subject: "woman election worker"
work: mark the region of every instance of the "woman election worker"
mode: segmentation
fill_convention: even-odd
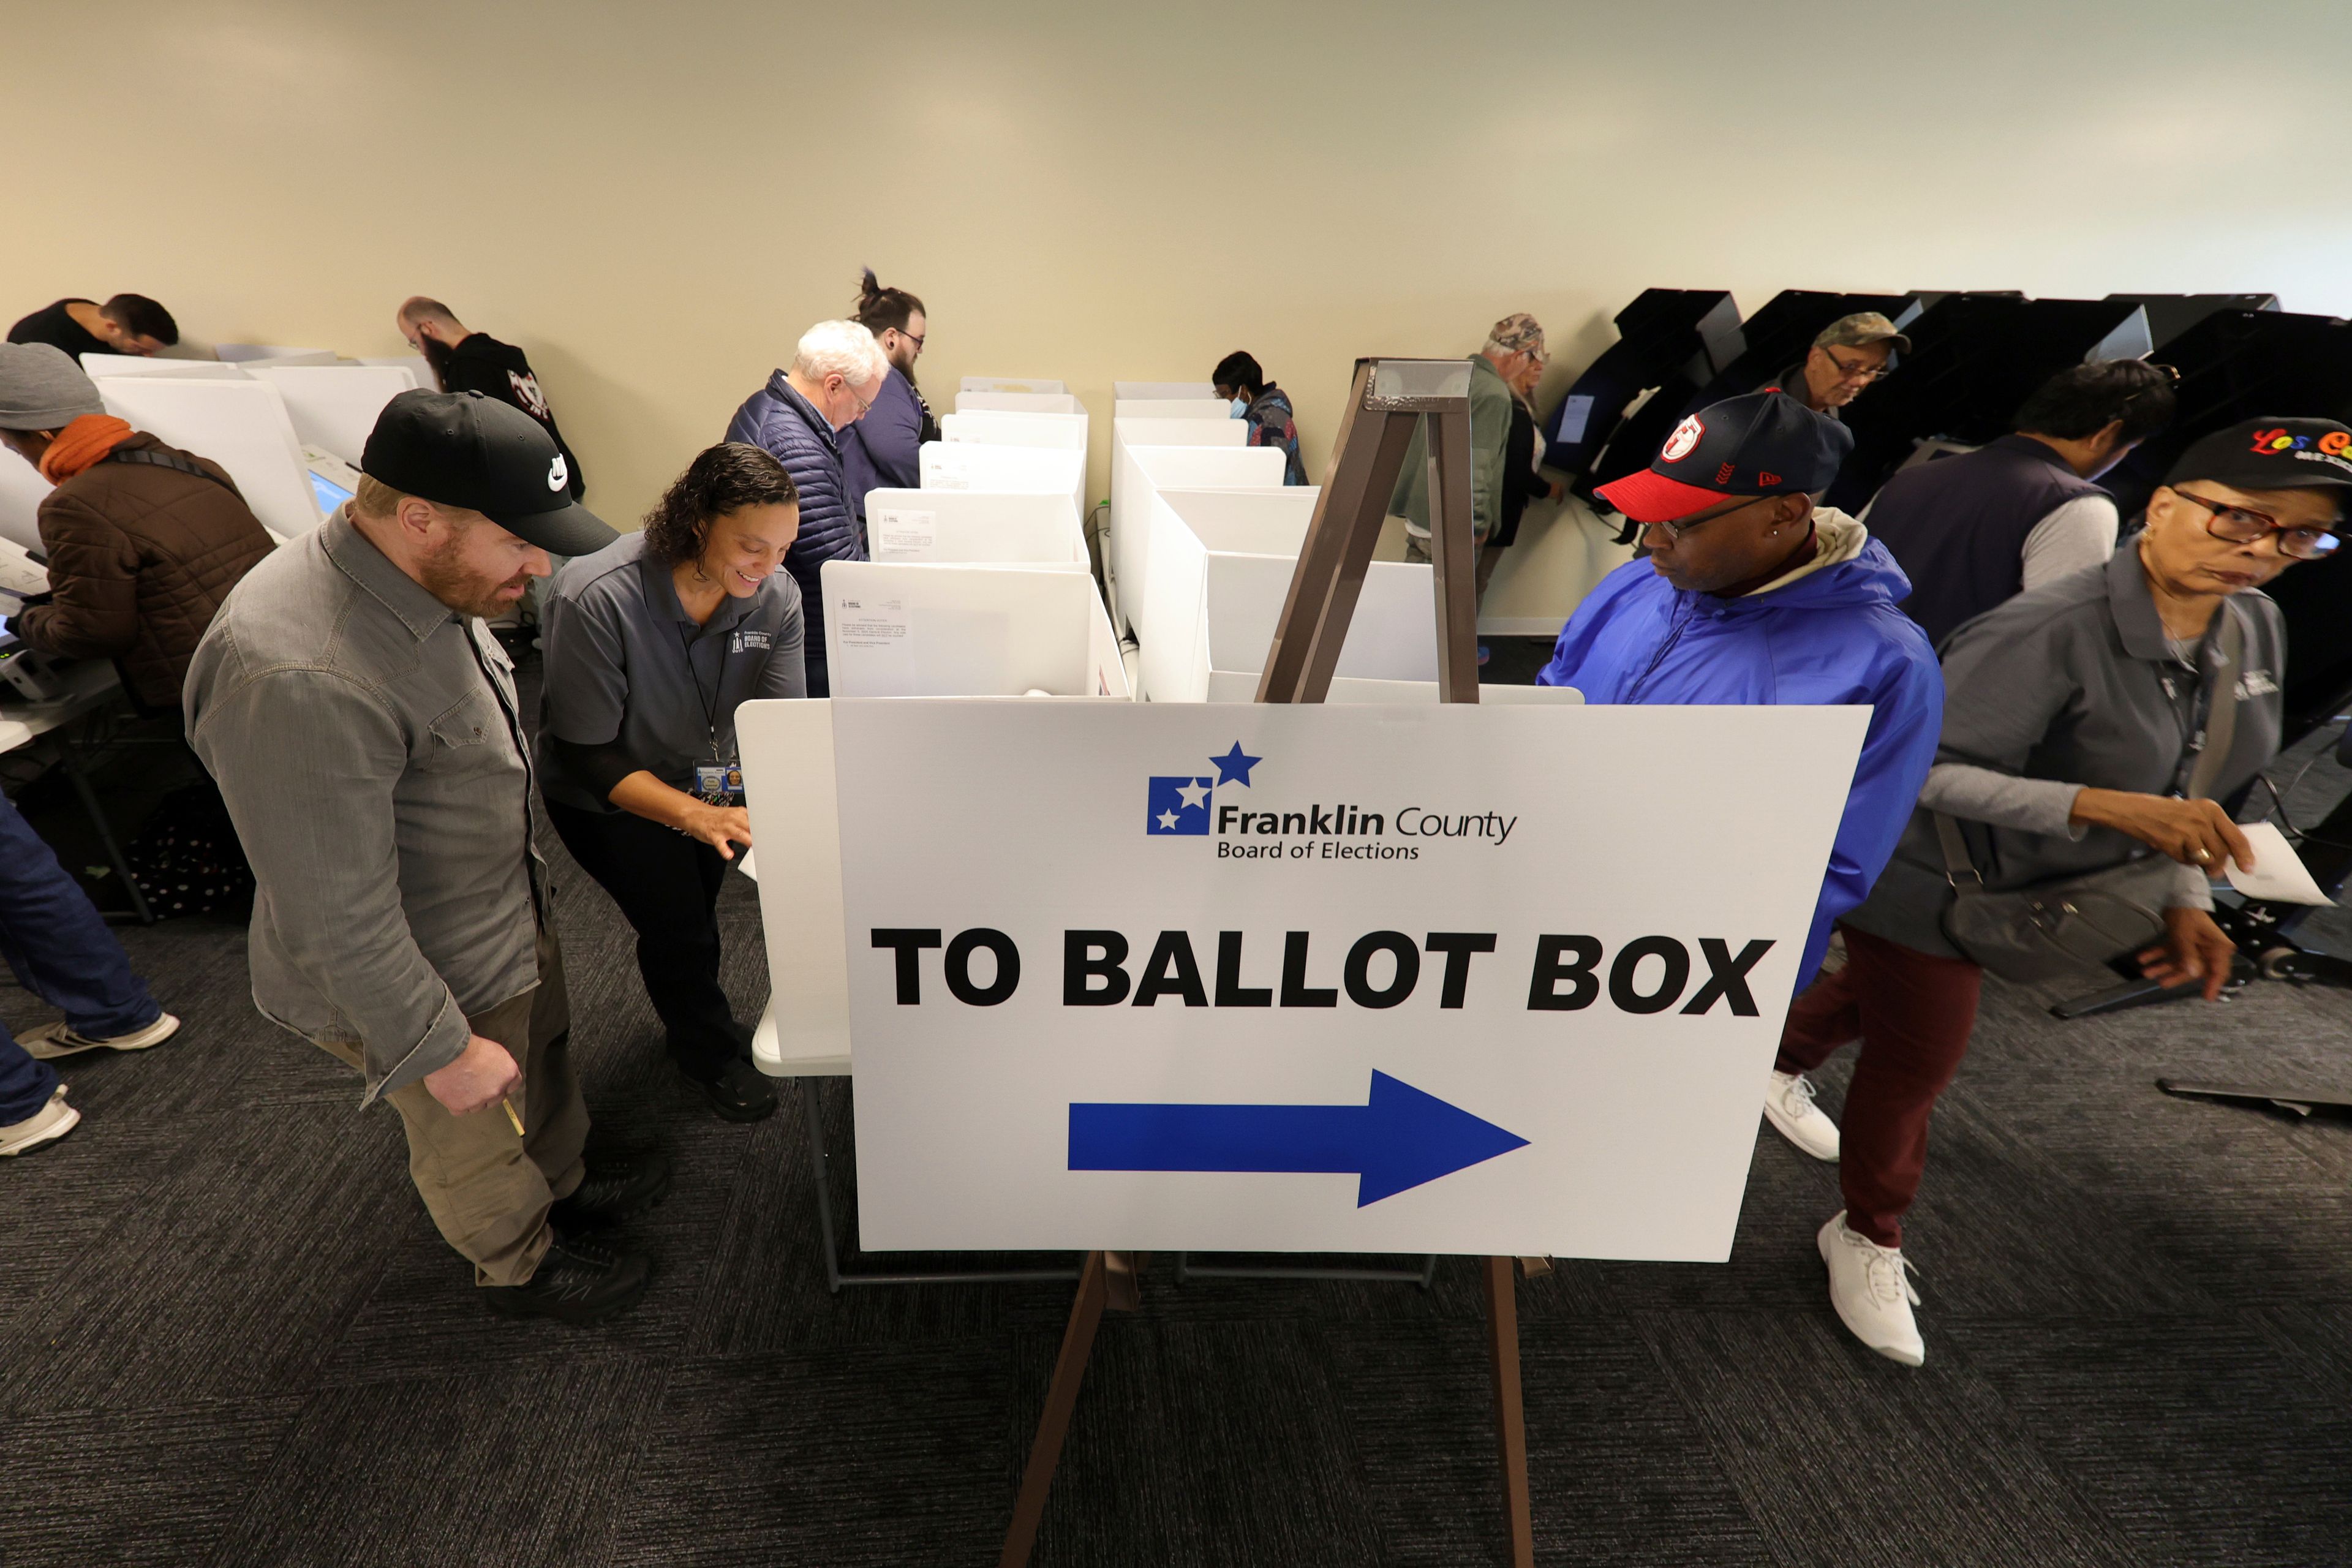
[[[2191,445],[2150,499],[2145,530],[2111,558],[2014,597],[1954,629],[1941,648],[1947,694],[1937,759],[1894,856],[1866,900],[1843,917],[1849,963],[1798,996],[1786,1025],[1766,1115],[1801,1150],[1838,1163],[1845,1208],[1819,1232],[1834,1308],[1856,1338],[1892,1360],[1922,1362],[1900,1226],[1922,1179],[1932,1106],[1958,1068],[1975,1023],[1982,970],[1951,941],[1945,921],[1962,887],[1995,895],[2116,871],[2139,908],[2162,910],[2163,938],[2137,956],[2148,976],[2216,998],[2231,968],[2233,945],[2210,917],[2210,880],[2231,859],[2251,867],[2249,843],[2223,807],[2276,753],[2282,732],[2284,640],[2282,615],[2260,587],[2295,563],[2332,554],[2352,476],[2352,429],[2321,419],[2263,419],[2228,428]],[[1838,1128],[1814,1106],[1801,1075],[1857,1037],[1864,1042]],[[1969,866],[1946,856],[1936,817],[1955,822]],[[2146,859],[2150,876],[2119,870]]]
[[[647,516],[642,531],[566,564],[556,578],[543,619],[544,671],[537,762],[550,820],[572,857],[613,898],[637,934],[639,969],[677,1066],[723,1120],[750,1122],[774,1111],[774,1092],[750,1059],[750,1033],[734,1018],[719,980],[721,943],[714,908],[735,845],[751,845],[736,750],[735,710],[746,700],[804,697],[803,608],[797,584],[779,568],[799,529],[796,489],[783,467],[761,447],[729,442],[700,452]]]

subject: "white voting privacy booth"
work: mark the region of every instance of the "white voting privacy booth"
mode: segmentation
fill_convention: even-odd
[[[1037,394],[960,391],[953,401],[956,412],[998,411],[1071,415],[1084,412],[1074,396],[1066,394]]]
[[[1142,694],[1153,702],[1210,700],[1214,679],[1221,671],[1255,689],[1266,660],[1313,502],[1292,502],[1303,487],[1286,491],[1162,491],[1152,537],[1151,630],[1140,645]],[[1433,702],[1437,670],[1433,571],[1428,565],[1373,562],[1368,571],[1342,647],[1337,673],[1353,679],[1425,684]]]
[[[928,563],[836,561],[821,567],[831,689],[835,698],[954,695],[1020,697],[1038,690],[1051,696],[1129,698],[1127,678],[1092,576],[1081,563]]]
[[[872,560],[949,563],[1044,563],[1087,566],[1087,552],[1076,512],[1067,495],[1050,492],[877,489],[866,496],[869,552]]]
[[[1114,403],[1114,419],[1147,418],[1151,419],[1179,418],[1234,421],[1234,417],[1228,402],[1213,398],[1157,400],[1120,399]]]
[[[919,478],[923,489],[1051,491],[1069,496],[1073,506],[1083,517],[1086,453],[1083,448],[1003,446],[967,441],[923,443],[919,451]]]
[[[950,413],[940,420],[944,441],[1085,450],[1087,443],[1088,418],[1084,414],[1055,414],[980,410]]]
[[[1066,394],[1068,390],[1063,380],[1050,378],[963,376],[960,381],[959,391],[964,393],[1004,393],[1028,395],[1049,394]]]
[[[1150,537],[1155,491],[1162,488],[1209,489],[1280,489],[1285,470],[1285,454],[1277,447],[1250,447],[1222,438],[1219,445],[1145,446],[1135,443],[1132,426],[1114,445],[1111,558],[1120,611],[1140,639],[1149,640]],[[1201,429],[1223,431],[1238,426],[1201,423]]]
[[[107,411],[169,444],[215,461],[231,475],[257,520],[273,533],[290,538],[313,529],[322,518],[299,438],[276,385],[243,375],[235,380],[194,380],[133,374],[95,379]]]
[[[1114,399],[1144,401],[1194,400],[1213,400],[1215,395],[1214,384],[1207,382],[1161,382],[1114,381]]]
[[[840,700],[747,704],[739,715],[783,1062],[856,1061],[860,1229],[868,1250],[1100,1248],[1542,1255],[1718,1261],[1727,1257],[1755,1137],[1755,1114],[1868,712],[1861,709],[1136,704]],[[1646,780],[1675,834],[1626,833],[1621,793],[1628,773]]]
[[[354,467],[360,463],[367,438],[385,405],[401,393],[415,389],[406,369],[388,366],[256,364],[248,367],[248,374],[278,389],[299,444],[325,451]]]
[[[249,379],[241,366],[221,362],[87,353],[80,356],[81,368],[94,380],[112,376],[161,376],[185,379],[214,379],[237,381]]]
[[[53,487],[32,465],[23,460],[11,449],[0,447],[0,536],[26,550],[41,550],[37,526],[37,509]]]

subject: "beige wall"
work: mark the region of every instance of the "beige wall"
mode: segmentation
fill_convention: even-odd
[[[1465,353],[1502,312],[1531,309],[1553,330],[1557,384],[1609,336],[1606,316],[1644,285],[1728,286],[1751,306],[1779,288],[2021,288],[2040,294],[2275,289],[2293,309],[2352,311],[2352,201],[2340,134],[2352,62],[2352,5],[2078,2],[2071,5],[1451,4],[807,6],[765,0],[362,5],[348,0],[123,0],[100,17],[66,6],[9,8],[0,310],[10,317],[65,292],[147,291],[171,305],[194,340],[330,343],[347,353],[394,353],[394,304],[422,290],[531,352],[606,516],[628,522],[761,382],[807,322],[846,308],[861,262],[931,304],[925,384],[950,391],[961,373],[1062,375],[1102,416],[1113,378],[1202,378],[1223,352],[1246,346],[1297,398],[1311,464],[1319,468],[1353,355]]]

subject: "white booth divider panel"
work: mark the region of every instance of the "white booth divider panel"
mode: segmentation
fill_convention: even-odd
[[[1204,382],[1138,382],[1114,381],[1114,395],[1117,399],[1147,400],[1211,399],[1214,397],[1214,384]]]
[[[1139,640],[1139,685],[1151,700],[1204,700],[1209,664],[1202,652],[1206,559],[1211,552],[1263,555],[1295,561],[1301,550],[1319,489],[1303,486],[1224,490],[1161,489],[1152,498],[1153,523],[1150,534],[1149,600],[1139,611],[1151,633]]]
[[[343,363],[331,351],[302,351],[290,353],[279,357],[269,357],[236,362],[238,367],[249,374],[265,368],[294,366],[315,367],[332,367]]]
[[[1125,655],[1111,624],[1099,590],[1088,571],[1087,580],[1091,596],[1089,625],[1088,651],[1094,683],[1090,689],[1095,696],[1132,700],[1134,692],[1125,662]]]
[[[53,486],[11,449],[0,447],[0,535],[27,550],[42,549],[37,530],[37,509]]]
[[[1435,682],[1437,673],[1433,569],[1429,565],[1373,562],[1365,579],[1335,673],[1370,679]],[[1205,696],[1209,670],[1263,671],[1296,565],[1294,559],[1210,552],[1205,558],[1204,617],[1206,662],[1200,671],[1199,688]]]
[[[320,448],[356,467],[360,463],[366,440],[385,405],[403,391],[414,390],[409,374],[404,368],[355,365],[292,366],[255,365],[248,374],[278,388],[299,443]]]
[[[1111,514],[1113,566],[1120,612],[1141,638],[1150,607],[1150,538],[1152,517],[1151,492],[1159,488],[1281,488],[1286,458],[1280,448],[1224,446],[1142,446],[1123,442],[1116,447]]]
[[[81,356],[82,369],[94,379],[114,376],[157,375],[184,379],[217,379],[236,381],[249,379],[241,366],[213,361],[122,355],[89,352]]]
[[[922,489],[987,490],[1049,490],[1069,496],[1073,506],[1083,517],[1087,452],[1081,449],[1004,446],[972,442],[925,442],[919,450],[919,477]]]
[[[1015,377],[966,376],[961,379],[959,392],[1030,394],[1066,394],[1068,390],[1065,383],[1058,379]]]
[[[168,444],[215,461],[229,472],[259,522],[274,532],[290,539],[317,526],[321,516],[299,441],[278,388],[267,382],[243,377],[234,381],[190,380],[149,376],[106,377],[97,383],[108,411]]]
[[[771,1073],[844,1074],[849,1070],[847,965],[831,704],[826,700],[772,700],[745,702],[737,710],[736,724],[744,766],[747,804],[760,847],[758,890],[762,927],[769,945],[772,997],[766,1016],[774,1023],[781,1062],[761,1064]]]
[[[972,695],[1019,696],[1036,689],[1059,696],[1095,695],[1091,575],[1070,568],[833,561],[821,567],[830,683],[835,698]]]
[[[1088,563],[1088,554],[1069,495],[1049,491],[1001,491],[877,489],[866,496],[869,551],[873,561],[948,563]]]
[[[1245,423],[1227,417],[1213,421],[1200,419],[1145,419],[1120,417],[1113,420],[1110,457],[1111,542],[1106,546],[1106,563],[1115,590],[1120,624],[1134,628],[1148,613],[1141,605],[1142,585],[1127,582],[1118,543],[1123,491],[1141,482],[1126,462],[1125,450],[1128,446],[1197,446],[1239,447],[1246,446],[1249,432]],[[1140,562],[1135,568],[1139,575],[1148,575],[1149,562]],[[1127,405],[1153,408],[1166,405],[1145,403]]]
[[[1301,552],[1321,488],[1311,486],[1234,489],[1193,489],[1169,486],[1157,489],[1157,505],[1189,526],[1209,551],[1295,556]],[[1160,521],[1155,512],[1155,530]]]
[[[948,442],[1084,449],[1087,443],[1087,419],[1086,416],[992,411],[953,412],[940,419],[943,439]]]
[[[1441,700],[1436,681],[1400,681],[1334,676],[1325,699],[1326,702],[1389,705],[1435,705]],[[1584,698],[1574,688],[1507,684],[1481,685],[1479,703],[1493,706],[1556,704],[1580,705]],[[1254,703],[1263,672],[1219,670],[1211,673],[1207,701],[1220,703]]]
[[[1234,419],[1229,403],[1223,400],[1207,398],[1166,400],[1124,399],[1114,401],[1113,418],[1219,420],[1242,423]]]
[[[1083,412],[1075,397],[1066,394],[1036,394],[961,391],[955,395],[954,405],[956,412],[999,411],[1045,413],[1071,415]]]
[[[215,353],[219,361],[229,363],[268,360],[307,360],[309,363],[333,363],[335,357],[333,350],[301,346],[240,343],[224,343],[215,345]]]
[[[356,363],[363,366],[401,368],[409,372],[414,387],[423,390],[436,390],[436,384],[428,363],[421,355],[360,357]]]

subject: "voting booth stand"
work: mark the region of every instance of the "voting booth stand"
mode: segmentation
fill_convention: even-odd
[[[1000,1553],[1005,1568],[1028,1562],[1105,1312],[1138,1310],[1150,1251],[1480,1258],[1504,1521],[1513,1564],[1533,1563],[1514,1259],[1547,1256],[1720,1262],[1728,1258],[1780,1026],[1869,712],[1863,709],[1481,706],[1475,657],[1465,362],[1360,363],[1335,464],[1302,541],[1253,704],[922,697],[745,704],[739,719],[776,997],[754,1057],[774,1077],[847,1073],[855,1038],[857,1213],[863,1246],[887,1253],[1079,1253],[1076,1292]],[[1413,427],[1430,421],[1437,704],[1327,702]],[[917,670],[929,658],[918,574],[1015,567],[827,566],[827,635],[880,668]],[[1627,832],[1622,807],[1629,778],[1661,832]]]

